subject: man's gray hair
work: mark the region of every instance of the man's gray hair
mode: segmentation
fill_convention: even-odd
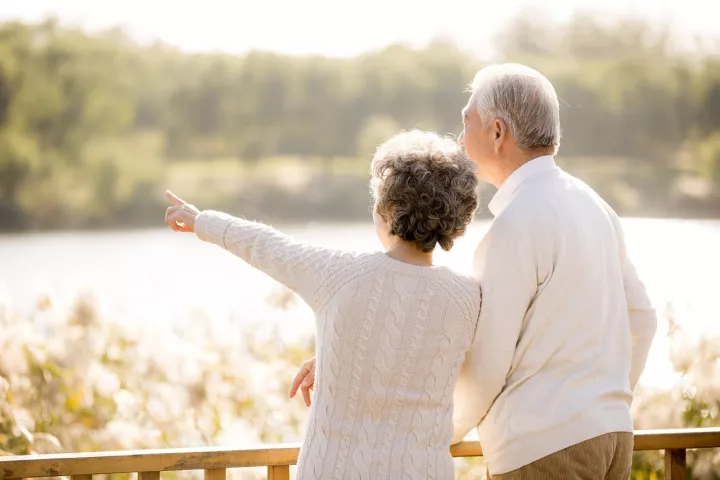
[[[558,98],[554,88],[548,79],[537,71],[524,65],[507,63],[487,66],[478,71],[472,83],[471,106],[474,106],[484,121],[499,119],[507,124],[518,146],[526,150],[553,148],[553,154],[557,153],[560,144],[561,134]]]

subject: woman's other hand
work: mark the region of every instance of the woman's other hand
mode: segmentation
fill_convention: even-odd
[[[305,403],[308,408],[311,404],[311,396],[310,391],[313,389],[315,380],[315,372],[316,356],[303,363],[301,369],[296,376],[291,387],[289,394],[290,398],[294,398],[298,389],[300,389]]]

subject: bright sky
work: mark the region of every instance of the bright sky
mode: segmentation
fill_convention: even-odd
[[[319,54],[335,56],[347,56],[399,42],[420,46],[437,36],[454,39],[461,46],[482,55],[490,53],[489,42],[506,21],[524,8],[541,5],[544,12],[557,19],[567,19],[575,10],[590,10],[604,16],[638,16],[652,22],[670,25],[676,32],[686,37],[696,35],[720,37],[720,0],[552,0],[543,2],[523,0],[362,0],[356,1],[336,0],[0,0],[0,19],[17,18],[34,21],[53,13],[63,21],[83,25],[91,30],[120,25],[143,41],[157,38],[186,50],[195,51],[219,50],[236,53],[257,49],[293,54]]]

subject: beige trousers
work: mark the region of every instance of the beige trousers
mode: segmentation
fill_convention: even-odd
[[[599,436],[569,447],[540,459],[516,470],[503,474],[488,476],[492,480],[626,480],[630,477],[634,441],[632,433],[626,432],[617,432]]]

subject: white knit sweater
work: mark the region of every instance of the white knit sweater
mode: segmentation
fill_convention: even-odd
[[[195,228],[200,239],[218,244],[297,292],[315,310],[317,326],[317,359],[315,391],[305,438],[298,463],[297,479],[453,479],[454,471],[449,446],[454,433],[452,420],[453,392],[461,367],[474,336],[480,305],[480,291],[476,282],[442,267],[422,267],[399,262],[382,253],[360,254],[331,250],[301,243],[267,226],[216,212],[204,211],[197,218]]]

